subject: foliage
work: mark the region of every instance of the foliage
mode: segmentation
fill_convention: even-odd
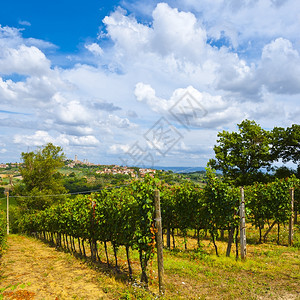
[[[216,229],[230,229],[231,227],[235,227],[238,223],[239,218],[237,213],[239,208],[239,204],[240,194],[239,189],[230,187],[227,183],[217,178],[214,173],[211,169],[207,169],[207,175],[208,179],[207,184],[204,188],[205,214],[208,220],[208,229],[212,231]]]
[[[298,191],[300,183],[299,179],[296,179],[295,176],[283,179],[275,179],[275,181],[267,184],[261,183],[256,183],[252,186],[245,187],[245,197],[246,201],[247,217],[250,222],[260,230],[260,243],[262,238],[261,231],[266,224],[270,224],[271,221],[280,224],[285,224],[288,222],[291,215],[291,200],[289,192],[290,188],[294,188]]]
[[[238,214],[240,198],[240,190],[219,179],[215,174],[213,170],[207,169],[207,184],[203,189],[189,181],[179,185],[171,186],[147,175],[143,180],[136,180],[126,187],[101,190],[99,193],[88,195],[79,195],[62,203],[53,205],[45,210],[22,215],[18,222],[21,231],[29,233],[34,232],[44,233],[49,232],[55,235],[59,246],[62,235],[79,239],[90,242],[93,259],[97,254],[97,242],[103,242],[106,250],[106,243],[110,242],[113,247],[117,268],[117,254],[121,246],[125,246],[128,262],[128,266],[130,270],[129,248],[138,250],[142,272],[141,281],[148,284],[147,267],[154,253],[155,243],[154,189],[158,188],[161,192],[162,225],[169,233],[176,228],[183,234],[185,246],[189,230],[196,230],[200,248],[199,233],[201,229],[209,231],[218,255],[215,239],[221,229],[230,232],[238,226],[239,220]],[[259,183],[245,187],[246,212],[248,221],[261,229],[267,223],[274,222],[281,224],[286,224],[291,214],[291,203],[288,188],[295,187],[299,188],[299,180],[294,177],[282,180],[277,179],[272,183],[265,184]],[[227,241],[231,248],[232,237]]]
[[[134,181],[130,186],[121,189],[103,190],[99,193],[90,195],[80,195],[73,199],[68,199],[65,203],[52,206],[43,211],[23,215],[19,223],[21,231],[29,233],[34,232],[48,232],[67,235],[76,238],[88,240],[92,246],[96,241],[105,242],[112,242],[116,254],[118,247],[122,245],[138,250],[140,255],[140,260],[142,271],[142,276],[141,281],[148,283],[147,268],[148,261],[153,256],[155,243],[154,214],[154,207],[153,198],[156,180],[146,175],[144,181]]]
[[[248,185],[253,183],[261,168],[269,167],[271,165],[270,146],[270,134],[253,121],[245,120],[240,124],[238,124],[239,132],[232,132],[224,131],[218,133],[218,145],[214,146],[215,155],[216,159],[211,159],[208,163],[210,167],[222,171],[224,176],[225,180],[237,186],[244,185]]]
[[[0,211],[0,257],[1,257],[3,250],[5,246],[6,238],[6,231],[7,233],[6,224],[6,216],[4,212],[2,211]]]
[[[23,183],[14,188],[14,194],[19,195],[25,195],[26,197],[18,198],[19,204],[23,209],[33,209],[42,210],[49,206],[54,202],[62,199],[64,197],[50,197],[46,195],[58,195],[66,193],[66,189],[63,187],[61,177],[57,170],[63,166],[64,153],[61,153],[62,149],[50,143],[41,149],[39,149],[35,152],[22,153],[22,157],[23,163],[20,167],[20,172],[23,178]]]
[[[272,150],[271,152],[274,160],[278,160],[281,158],[284,163],[291,161],[296,164],[299,164],[300,158],[300,125],[294,124],[292,126],[285,129],[280,127],[275,127],[272,131]]]

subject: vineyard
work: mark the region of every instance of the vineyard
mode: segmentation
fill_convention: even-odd
[[[59,247],[64,248],[72,252],[78,251],[81,256],[86,257],[87,253],[87,246],[92,260],[97,261],[101,260],[98,253],[99,243],[104,244],[106,264],[111,265],[108,253],[108,247],[112,247],[115,268],[118,269],[118,251],[123,247],[126,252],[129,279],[133,278],[130,254],[134,249],[138,251],[141,273],[141,281],[147,287],[149,279],[148,268],[155,251],[156,245],[155,237],[157,230],[155,226],[154,207],[154,190],[158,189],[160,193],[163,230],[165,234],[167,248],[176,248],[175,232],[180,232],[183,240],[184,248],[187,249],[188,234],[192,231],[197,238],[197,246],[201,249],[201,238],[210,236],[217,256],[219,255],[216,239],[224,237],[224,231],[228,240],[226,255],[230,255],[233,242],[238,243],[239,223],[240,189],[229,185],[214,176],[214,172],[208,171],[207,185],[202,188],[190,182],[179,185],[170,186],[155,178],[147,177],[143,181],[137,180],[125,187],[104,190],[90,195],[80,195],[61,204],[57,204],[45,210],[24,214],[15,221],[14,227],[23,233],[34,234],[38,237],[49,241]],[[282,180],[278,179],[271,183],[266,184],[258,183],[252,186],[245,187],[246,221],[259,231],[260,235],[258,242],[266,241],[268,233],[277,223],[278,231],[277,243],[287,244],[287,241],[280,240],[280,228],[287,225],[292,215],[290,189],[295,189],[295,199],[294,214],[297,218],[297,202],[299,198],[299,180],[293,177]],[[262,231],[264,227],[268,229],[263,236]]]
[[[0,257],[1,257],[3,250],[3,249],[5,245],[6,233],[7,233],[6,228],[6,216],[4,212],[0,211]]]

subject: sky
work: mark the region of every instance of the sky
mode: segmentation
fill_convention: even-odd
[[[300,107],[299,103],[300,89],[300,0],[215,0],[131,1],[28,0],[2,1],[0,12],[0,162],[20,162],[22,152],[33,151],[49,142],[62,147],[67,157],[103,164],[192,167],[205,165],[214,155],[213,149],[220,131],[237,131],[237,125],[245,119],[253,120],[267,130],[299,124]]]

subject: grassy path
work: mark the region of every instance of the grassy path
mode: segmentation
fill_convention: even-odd
[[[235,260],[233,252],[230,258],[225,257],[226,247],[226,242],[221,241],[217,242],[220,252],[220,258],[214,255],[214,248],[208,240],[203,240],[203,250],[197,251],[192,250],[196,245],[196,239],[189,238],[188,251],[184,251],[181,237],[177,237],[178,248],[174,250],[164,250],[165,281],[166,293],[161,299],[169,300],[184,299],[237,299],[241,300],[260,299],[300,300],[300,252],[298,248],[288,247],[271,243],[259,245],[251,244],[247,246],[248,256],[245,262]],[[0,299],[91,299],[137,299],[148,300],[157,299],[153,293],[157,294],[158,288],[156,256],[153,260],[153,265],[148,267],[151,275],[150,293],[140,288],[135,283],[130,285],[126,272],[118,273],[113,267],[109,268],[103,263],[96,264],[92,268],[86,263],[70,254],[59,251],[36,239],[11,234],[8,239],[8,249],[0,261]],[[131,251],[131,257],[134,276],[137,283],[140,275],[137,251]],[[121,246],[118,253],[120,270],[127,270],[125,249]],[[113,265],[113,256],[112,247],[109,247],[109,259]],[[103,246],[99,244],[100,257],[104,260],[104,253]],[[248,230],[249,236],[252,231]]]
[[[15,235],[10,235],[8,239],[8,250],[1,259],[0,298],[7,299],[110,299],[111,297],[104,293],[103,288],[99,279],[99,274],[69,254],[57,251],[53,248],[51,248],[39,241],[31,238]]]

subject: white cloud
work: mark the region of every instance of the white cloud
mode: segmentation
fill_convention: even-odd
[[[99,56],[103,55],[103,51],[101,47],[97,44],[96,43],[92,43],[92,44],[85,45],[85,48],[89,50],[92,53],[97,56]]]
[[[130,147],[129,145],[115,144],[114,144],[109,147],[109,149],[110,153],[115,154],[120,154],[120,152],[125,153],[129,151]]]
[[[50,135],[49,132],[38,130],[34,134],[30,135],[25,135],[15,134],[13,141],[16,144],[20,144],[28,146],[42,146],[48,143],[52,143],[57,145],[66,146],[74,146],[93,147],[98,146],[100,142],[96,137],[91,135],[78,137],[64,134],[61,134],[56,137]]]
[[[92,117],[92,114],[89,112],[87,110],[79,101],[75,100],[68,100],[63,98],[56,94],[54,97],[54,105],[53,112],[55,115],[57,122],[60,123],[70,125],[81,125],[88,124]]]
[[[172,9],[167,3],[159,3],[153,12],[153,29],[154,35],[152,43],[152,47],[155,51],[159,51],[163,55],[168,55],[172,53],[181,58],[190,58],[197,61],[204,53],[207,48],[208,48],[206,42],[207,38],[205,29],[204,29],[196,18],[195,15],[189,12],[180,12],[176,9]]]
[[[50,68],[50,62],[40,50],[34,46],[28,47],[24,45],[20,45],[17,49],[12,48],[8,48],[0,50],[0,74],[8,74],[16,73],[24,75],[39,75],[47,73]]]
[[[235,130],[237,124],[245,118],[255,119],[264,126],[288,126],[298,120],[300,66],[298,33],[299,21],[297,14],[299,4],[292,0],[228,1],[223,0],[209,1],[182,0],[171,4],[150,2],[131,3],[131,9],[144,8],[138,11],[149,15],[146,23],[139,14],[127,14],[121,7],[104,18],[103,23],[106,32],[100,36],[96,43],[87,43],[82,51],[71,56],[75,65],[63,68],[56,66],[54,62],[61,60],[63,54],[54,52],[57,48],[49,42],[32,38],[23,38],[21,29],[0,26],[0,109],[27,113],[31,115],[7,115],[0,119],[0,126],[6,126],[4,140],[6,144],[5,149],[10,149],[10,140],[14,140],[13,151],[25,151],[24,146],[42,145],[48,142],[58,143],[72,153],[74,147],[86,157],[90,155],[97,161],[99,156],[88,147],[97,147],[113,161],[119,152],[126,152],[134,142],[144,140],[143,136],[156,121],[163,116],[184,135],[184,140],[173,148],[166,162],[178,163],[176,156],[183,156],[186,164],[194,164],[197,160],[206,161],[212,154],[212,149],[218,129]],[[183,128],[182,122],[194,116],[192,110],[183,111],[178,102],[187,91],[200,104],[197,117],[191,120],[189,131]],[[46,55],[51,49],[51,56]]]
[[[19,23],[21,25],[27,26],[31,26],[31,23],[25,20],[20,20]]]
[[[294,49],[292,44],[288,39],[278,38],[265,46],[263,49],[262,56],[258,72],[263,84],[271,91],[281,94],[300,94],[300,59],[299,52],[295,49]]]
[[[111,125],[112,126],[116,126],[117,128],[132,129],[130,130],[137,128],[137,125],[133,123],[132,123],[126,118],[121,118],[116,115],[109,115],[108,120]]]
[[[16,134],[14,137],[13,142],[17,144],[22,144],[28,146],[40,146],[44,145],[48,143],[55,143],[55,139],[49,135],[49,133],[45,131],[39,131],[41,130],[37,131],[32,135],[26,135]]]
[[[69,144],[72,145],[76,146],[93,147],[98,146],[100,143],[98,139],[94,136],[88,135],[90,136],[83,136],[79,137],[75,136],[71,136],[65,137],[69,140]]]
[[[208,93],[200,92],[191,86],[184,89],[176,89],[168,100],[156,97],[154,89],[150,86],[142,83],[138,83],[135,90],[135,94],[138,100],[146,102],[149,107],[154,111],[165,116],[170,117],[175,116],[175,121],[179,124],[186,124],[189,128],[189,126],[201,128],[219,127],[235,120],[239,120],[244,115],[235,101],[226,101],[220,96],[213,96]]]
[[[202,1],[192,0],[175,1],[175,5],[186,10],[192,10],[203,19],[203,21],[207,26],[208,35],[217,40],[224,36],[229,39],[232,45],[236,48],[242,45],[246,46],[250,40],[251,46],[250,52],[261,46],[262,41],[269,41],[278,37],[284,36],[288,39],[295,41],[298,39],[298,29],[300,25],[299,13],[300,9],[300,2],[296,0],[262,0],[256,1],[219,0],[215,1],[205,0]]]

